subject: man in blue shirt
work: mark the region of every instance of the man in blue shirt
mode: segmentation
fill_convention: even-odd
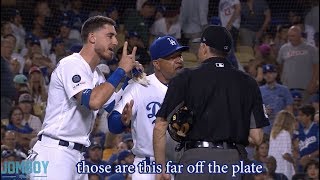
[[[265,127],[264,130],[265,133],[270,134],[273,123],[274,120],[277,113],[282,110],[287,110],[291,112],[293,112],[293,99],[289,90],[286,86],[281,85],[276,82],[277,74],[276,68],[275,65],[271,64],[267,64],[263,66],[263,72],[265,81],[266,79],[266,84],[260,87],[261,94],[262,96],[263,102],[266,107],[270,122],[270,126]]]

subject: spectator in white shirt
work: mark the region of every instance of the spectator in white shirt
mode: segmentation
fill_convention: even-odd
[[[272,156],[276,159],[277,163],[277,168],[275,172],[280,173],[282,173],[286,175],[288,179],[291,179],[292,177],[295,173],[293,162],[294,164],[294,162],[292,154],[292,135],[295,128],[295,118],[293,114],[287,111],[283,110],[278,113],[271,131],[270,140],[269,153],[267,155]]]
[[[161,18],[154,22],[154,23],[151,28],[151,34],[157,38],[162,36],[169,35],[175,37],[176,39],[180,39],[181,37],[181,26],[178,21],[179,10],[168,10],[164,12],[164,17]]]

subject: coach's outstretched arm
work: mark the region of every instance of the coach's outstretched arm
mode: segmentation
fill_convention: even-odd
[[[115,134],[119,134],[123,132],[130,124],[131,119],[132,115],[132,109],[134,101],[132,99],[128,104],[127,102],[125,106],[123,109],[122,114],[116,110],[112,111],[108,118],[108,127],[110,132]]]
[[[124,44],[123,50],[122,57],[119,63],[119,67],[112,74],[107,80],[107,82],[99,85],[92,89],[86,89],[76,94],[76,99],[83,105],[89,109],[93,110],[97,110],[101,108],[107,102],[114,92],[116,88],[120,82],[126,75],[126,73],[130,72],[134,66],[135,65],[135,61],[136,47],[134,47],[132,53],[128,55],[127,52],[127,48],[128,44],[126,41]]]

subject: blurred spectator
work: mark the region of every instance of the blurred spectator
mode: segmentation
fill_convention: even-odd
[[[132,134],[130,133],[127,133],[123,134],[122,138],[122,142],[126,143],[128,150],[131,150],[133,148],[134,142],[133,144]]]
[[[1,23],[1,39],[5,36],[9,34],[13,34],[13,30],[10,24],[10,22],[6,21],[2,22]]]
[[[33,115],[33,101],[32,96],[28,93],[23,93],[25,94],[21,94],[19,98],[19,102],[18,106],[20,107],[24,114],[24,118],[22,122],[22,125],[26,125],[27,124],[33,129],[35,133],[37,133],[41,130],[42,124],[42,123],[39,118],[39,117]]]
[[[240,45],[253,47],[259,43],[259,40],[263,34],[267,29],[271,20],[271,12],[267,3],[265,0],[247,0],[241,3],[241,20],[240,27],[239,31]]]
[[[17,92],[22,91],[26,91],[29,90],[24,88],[28,88],[28,80],[26,76],[22,74],[18,74],[16,75],[15,75],[13,80],[15,88],[16,88]]]
[[[68,49],[69,49],[75,44],[80,44],[81,42],[81,36],[79,31],[75,29],[72,29],[72,22],[69,20],[64,20],[60,22],[59,29],[59,33],[57,37],[63,40],[65,48]]]
[[[300,158],[299,163],[303,166],[304,166],[312,159],[319,158],[319,126],[315,123],[313,121],[315,110],[312,105],[303,105],[303,106],[299,108],[298,116],[297,118],[299,122],[299,125],[297,139],[299,143],[299,150]],[[302,167],[300,166],[299,170],[302,170]]]
[[[43,16],[36,16],[33,21],[32,31],[31,29],[32,34],[33,34],[40,39],[42,39],[46,38],[48,34],[47,33],[45,30],[45,17]]]
[[[88,158],[85,160],[87,165],[103,165],[105,166],[111,163],[106,162],[108,161],[103,161],[102,158],[102,154],[103,148],[99,145],[101,144],[96,144],[92,143],[88,150]],[[103,179],[107,176],[111,174],[105,172],[98,175]]]
[[[128,150],[128,148],[127,144],[122,141],[120,142],[119,143],[117,146],[118,153],[119,152],[123,150]]]
[[[304,173],[305,172],[307,177],[305,177],[309,180],[318,180],[319,178],[319,161],[317,160],[310,160],[306,165],[304,169]]]
[[[292,178],[286,177],[287,176],[280,172],[277,171],[279,170],[275,170],[279,168],[279,165],[277,161],[274,157],[269,155],[267,158],[266,166],[267,170],[267,175],[266,179],[279,180],[289,180]]]
[[[24,70],[29,70],[29,73],[32,68],[33,67],[39,67],[41,70],[45,79],[45,84],[47,85],[49,82],[49,77],[51,73],[52,73],[56,66],[57,65],[53,64],[49,58],[39,53],[33,53],[30,58],[31,59],[27,59]]]
[[[24,50],[25,55],[24,55],[26,62],[25,60],[23,72],[24,74],[28,74],[30,68],[34,65],[44,65],[46,62],[47,64],[51,61],[48,59],[48,60],[46,59],[42,61],[42,58],[40,62],[40,57],[44,57],[42,53],[42,50],[39,38],[36,37],[32,35],[30,35],[26,41],[27,45],[26,44],[27,49]],[[32,39],[29,39],[30,38]]]
[[[68,16],[69,16],[72,23],[72,27],[76,29],[80,32],[82,25],[87,18],[88,18],[88,14],[83,10],[83,4],[82,0],[71,0],[70,3],[70,8],[67,12]]]
[[[10,68],[10,54],[13,50],[13,46],[8,39],[5,39],[1,40],[1,119],[5,119],[8,118],[9,113],[12,107],[13,102],[12,101],[16,94],[16,92],[13,81],[13,74]]]
[[[134,31],[129,31],[127,34],[126,39],[128,42],[128,48],[131,52],[134,46],[137,46],[138,49],[143,48],[144,50],[145,46],[145,45],[140,34],[138,32]],[[120,47],[122,48],[118,48],[122,50],[124,48]]]
[[[272,129],[270,137],[270,145],[268,154],[269,156],[273,156],[276,160],[275,172],[284,174],[290,180],[295,173],[294,164],[294,159],[292,155],[292,135],[295,128],[295,118],[290,112],[282,110],[277,115],[273,126]]]
[[[25,41],[26,32],[22,24],[22,18],[19,11],[16,9],[11,9],[10,16],[10,24],[13,31],[13,35],[16,37],[16,41],[15,52],[20,53],[20,51],[24,48],[25,44],[24,39]]]
[[[20,66],[20,64],[17,59],[11,58],[10,63],[10,67],[12,71],[12,72],[14,75],[19,74]]]
[[[254,159],[255,160],[263,164],[264,168],[265,166],[266,161],[267,163],[267,159],[269,148],[269,141],[266,139],[264,139],[262,143],[258,146],[255,146]]]
[[[246,72],[260,84],[262,83],[263,79],[263,73],[262,64],[261,60],[255,59],[250,59],[248,63],[244,67],[245,72]]]
[[[209,0],[202,0],[200,4],[198,0],[182,0],[181,4],[180,13],[180,20],[181,27],[183,34],[183,36],[189,40],[188,46],[190,47],[190,52],[197,54],[198,49],[199,45],[198,43],[192,43],[193,40],[201,37],[201,34],[208,24],[207,15],[208,17],[208,12]]]
[[[50,17],[51,13],[51,10],[49,6],[48,1],[44,0],[42,1],[38,1],[35,6],[34,12],[35,16]]]
[[[104,145],[105,149],[103,151],[103,160],[107,160],[112,156],[117,157],[118,155],[118,150],[117,146],[121,141],[121,136],[122,135],[118,134],[107,133],[106,137],[105,146]]]
[[[75,44],[71,46],[69,50],[67,50],[67,54],[70,55],[74,53],[79,53],[80,52],[82,48],[82,44]]]
[[[112,19],[118,24],[119,22],[119,13],[116,7],[114,6],[110,6],[106,9],[105,14],[106,16]]]
[[[139,11],[140,11],[143,5],[147,0],[136,0],[136,10]]]
[[[155,6],[153,2],[149,0],[149,1],[144,2],[140,11],[137,11],[133,9],[129,9],[123,14],[124,20],[124,25],[126,30],[129,31],[135,31],[140,33],[144,44],[148,45],[149,43],[149,34],[150,36],[149,29],[153,23],[152,20],[153,16],[154,18],[155,12]]]
[[[244,69],[250,76],[256,80],[258,84],[262,84],[263,78],[264,77],[263,72],[262,64],[261,60],[257,59],[250,59],[247,65],[245,65]]]
[[[312,45],[315,45],[314,39],[315,29],[311,26],[307,24],[304,24],[303,19],[303,13],[304,15],[303,9],[290,9],[288,15],[289,23],[293,26],[298,26],[301,30],[302,34],[301,34],[303,39],[308,43]]]
[[[22,124],[23,118],[24,118],[23,113],[20,107],[13,107],[9,114],[9,124],[7,126],[7,130],[11,130],[15,131],[19,133],[31,134],[33,131],[33,130],[27,123],[24,125]]]
[[[282,110],[286,110],[292,113],[293,111],[293,99],[289,90],[286,86],[281,85],[276,82],[277,72],[276,67],[271,64],[267,64],[263,66],[264,79],[266,80],[266,84],[262,86],[260,86],[260,89],[262,97],[263,102],[266,107],[269,118],[270,125],[266,127],[263,128],[265,133],[270,134],[270,133],[276,114]]]
[[[103,73],[106,79],[108,78],[110,73],[110,69],[108,65],[104,64],[100,64],[97,66],[99,70]]]
[[[295,90],[291,90],[291,94],[294,101],[293,106],[293,113],[296,117],[298,114],[299,108],[302,104],[302,95],[299,91]]]
[[[296,89],[300,90],[303,94],[303,99],[307,100],[310,94],[312,94],[316,92],[318,76],[319,76],[319,55],[315,47],[308,44],[303,41],[301,35],[301,30],[298,26],[293,26],[288,30],[288,35],[289,43],[282,46],[280,50],[277,58],[277,62],[282,65],[282,72],[281,77],[282,83],[290,89]]]
[[[19,63],[20,69],[18,71],[19,73],[23,73],[24,63],[25,65],[25,60],[23,56],[19,53],[13,52],[11,56],[12,58],[12,60],[17,60]],[[5,36],[2,38],[7,39],[15,46],[17,38],[16,40],[16,38],[13,34],[9,34]]]
[[[280,48],[282,48],[280,47],[288,42],[288,31],[290,27],[290,25],[280,25],[278,28],[274,41],[274,46],[272,46],[274,49],[275,54],[277,57]]]
[[[156,7],[155,20],[156,21],[164,17],[164,14],[166,10],[166,7],[162,5],[159,5]]]
[[[305,18],[305,24],[312,26],[314,28],[315,32],[319,32],[319,1],[317,0],[313,0],[311,1],[312,3],[312,7],[308,13],[307,14]]]
[[[118,164],[133,164],[134,160],[134,156],[131,151],[127,150],[123,150],[119,152],[118,159]]]
[[[117,57],[113,57],[111,61],[107,61],[107,64],[110,69],[110,76],[118,67],[118,65],[119,61]],[[120,47],[117,52],[117,56],[119,54],[121,54],[120,56],[122,56],[122,49]]]
[[[261,44],[258,48],[259,55],[258,55],[261,59],[263,64],[269,64],[278,65],[277,60],[276,62],[276,58],[273,53],[270,45],[263,43],[265,44]]]
[[[241,5],[239,0],[220,0],[219,5],[219,17],[221,21],[221,25],[229,30],[232,36],[233,40],[234,51],[236,51],[237,41],[239,32],[241,17]]]
[[[17,143],[17,132],[8,130],[6,131],[5,131],[2,143],[1,149],[3,149],[3,147],[6,149],[14,151],[12,150],[16,149]]]
[[[99,130],[99,125],[101,116],[102,115],[98,114],[95,121],[94,125],[89,137],[91,143],[94,144],[99,144],[103,149],[105,141],[106,137],[106,134]]]
[[[48,96],[47,88],[46,87],[44,77],[39,67],[33,66],[35,67],[30,68],[29,75],[30,92],[34,101],[34,114],[42,119],[44,114],[46,104]]]
[[[164,17],[161,18],[155,21],[151,28],[150,33],[156,38],[163,36],[168,35],[175,37],[177,39],[181,39],[181,26],[178,21],[179,15],[179,11],[178,9],[174,9],[170,10],[167,9],[164,13]]]
[[[64,41],[62,39],[58,38],[57,38],[52,41],[51,53],[52,52],[49,56],[49,58],[51,61],[53,65],[57,65],[59,61],[63,58],[67,56],[67,53],[64,45]]]

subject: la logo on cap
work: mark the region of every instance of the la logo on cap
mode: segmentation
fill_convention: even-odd
[[[173,39],[169,38],[166,39],[169,41],[171,45],[178,45],[176,43]]]

